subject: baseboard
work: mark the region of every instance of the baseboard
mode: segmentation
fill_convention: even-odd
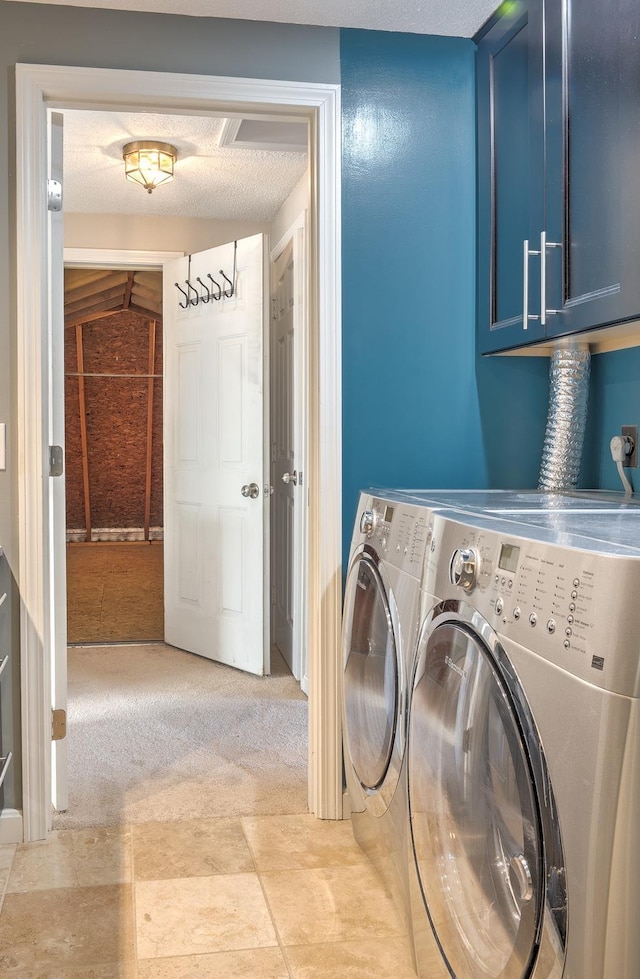
[[[145,528],[92,528],[91,535],[91,542],[118,542],[145,541]],[[66,543],[86,543],[86,529],[70,529],[66,531]],[[150,527],[148,539],[154,541],[163,540],[163,527]]]
[[[0,814],[0,844],[7,844],[22,843],[23,839],[23,821],[21,812],[14,809],[4,809]]]

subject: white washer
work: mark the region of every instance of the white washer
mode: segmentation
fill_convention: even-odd
[[[407,755],[408,767],[410,898],[418,974],[429,979],[629,979],[640,975],[639,881],[640,765],[640,513],[631,509],[529,513],[525,519],[435,514],[425,571],[421,626],[410,703]]]
[[[345,594],[343,629],[343,740],[346,786],[355,837],[380,873],[410,934],[406,850],[408,843],[408,821],[405,752],[409,671],[414,655],[418,624],[420,588],[431,511],[423,506],[407,502],[399,495],[386,490],[384,496],[361,493],[354,529]]]

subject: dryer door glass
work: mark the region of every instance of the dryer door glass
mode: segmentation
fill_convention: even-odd
[[[379,573],[373,562],[366,556],[360,558],[352,567],[347,584],[344,644],[345,659],[344,676],[344,696],[346,713],[347,743],[353,767],[362,785],[369,790],[377,789],[384,779],[390,762],[398,716],[398,696],[399,692],[397,651],[388,599]]]
[[[530,765],[510,696],[487,648],[476,635],[454,623],[444,623],[433,630],[419,654],[410,713],[409,750],[409,796],[414,854],[424,901],[437,939],[452,975],[461,979],[522,979],[530,974],[542,911],[542,850],[537,803]]]

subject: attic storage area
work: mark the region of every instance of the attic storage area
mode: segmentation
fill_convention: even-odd
[[[65,408],[66,454],[67,599],[68,643],[107,643],[163,639],[162,308],[162,272],[156,271],[65,269]]]

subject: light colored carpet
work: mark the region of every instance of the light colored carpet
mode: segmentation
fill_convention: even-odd
[[[54,829],[238,815],[307,812],[308,701],[280,658],[276,656],[272,677],[255,677],[160,643],[145,645],[76,647],[69,650],[68,744],[70,804],[67,813],[54,813]]]

